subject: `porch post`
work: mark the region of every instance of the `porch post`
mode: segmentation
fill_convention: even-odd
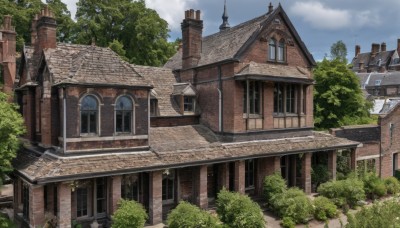
[[[208,207],[208,203],[207,184],[207,165],[201,165],[203,166],[196,167],[195,174],[195,180],[194,178],[195,184],[195,201],[198,206],[203,209],[205,209]]]
[[[45,212],[44,207],[45,209],[44,202],[44,188],[43,186],[35,185],[29,185],[29,221],[31,226],[34,227],[40,227],[44,225],[45,219]]]
[[[352,171],[356,171],[357,167],[357,162],[356,160],[357,156],[357,152],[358,148],[353,148],[355,149],[351,149],[350,153],[351,157],[350,162],[350,167]]]
[[[62,182],[64,183],[59,183],[57,190],[58,190],[58,196],[57,200],[58,210],[57,215],[58,213],[57,219],[58,217],[58,227],[67,228],[71,228],[71,216],[72,212],[71,207],[71,187],[69,182]]]
[[[335,151],[329,151],[328,154],[328,169],[330,177],[330,179],[335,180],[336,180],[336,176],[337,162],[337,151],[333,150]]]
[[[224,188],[225,186],[225,189],[229,189],[229,163],[223,163],[218,165],[218,190],[220,190]]]
[[[235,191],[236,191],[243,194],[245,193],[245,160],[235,161],[235,181],[234,179],[235,187]]]
[[[114,213],[118,208],[118,203],[121,198],[121,186],[122,176],[113,176],[110,178],[111,180],[110,203],[110,214],[114,214]]]
[[[154,171],[149,173],[150,184],[149,189],[149,212],[150,224],[154,225],[162,222],[162,171]]]
[[[306,194],[311,194],[311,161],[312,153],[304,153],[302,160],[302,178],[303,184],[302,182],[303,189]]]

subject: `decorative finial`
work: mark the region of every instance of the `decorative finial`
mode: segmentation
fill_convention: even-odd
[[[271,1],[268,7],[268,13],[271,13],[273,10],[273,6]]]
[[[222,31],[226,29],[229,29],[230,27],[229,23],[228,22],[228,17],[226,4],[226,0],[224,2],[224,11],[222,16],[223,22],[220,26],[219,29],[220,27],[220,31]]]

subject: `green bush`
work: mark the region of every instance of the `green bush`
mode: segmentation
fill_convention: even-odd
[[[269,203],[273,195],[277,194],[278,193],[282,193],[287,190],[287,188],[286,181],[284,180],[279,172],[278,172],[271,175],[265,177],[263,185],[263,190],[266,201]]]
[[[282,226],[285,228],[295,228],[295,224],[296,226],[295,222],[291,219],[293,218],[288,217],[284,217],[282,221]]]
[[[314,185],[315,183],[317,187],[321,184],[326,182],[330,180],[328,168],[327,166],[322,164],[319,164],[312,167],[311,176],[312,182]]]
[[[112,228],[118,228],[133,227],[137,228],[144,227],[144,225],[148,217],[144,208],[142,205],[134,201],[132,201],[121,199],[119,203],[119,207],[112,216]]]
[[[400,182],[394,177],[389,177],[384,180],[387,191],[387,193],[392,194],[396,194],[400,192]]]
[[[328,198],[322,196],[318,196],[320,197],[315,198],[313,204],[314,202],[314,216],[317,220],[326,221],[328,218],[332,218],[336,217],[338,213],[336,205],[329,200]]]
[[[17,227],[12,221],[4,216],[0,213],[0,228],[13,228]]]
[[[375,227],[383,227],[400,228],[400,224],[399,220],[400,214],[400,205],[398,201],[394,200],[390,200],[386,201],[373,204],[371,207],[363,207],[360,211],[356,213],[354,217],[348,214],[348,223],[345,228],[352,228]]]
[[[400,182],[400,170],[395,170],[394,175],[394,177],[398,179]]]
[[[224,223],[229,227],[234,228],[245,228],[249,227],[254,228],[265,228],[265,222],[262,211],[259,205],[251,200],[248,196],[235,192],[230,192],[224,189],[218,193],[218,196],[216,202],[217,209],[216,210],[220,220]]]
[[[290,188],[282,193],[278,193],[274,195],[271,199],[271,205],[270,203],[271,208],[276,212],[279,217],[283,218],[288,217],[286,218],[291,218],[293,222],[298,223],[303,223],[307,221],[312,217],[313,213],[313,206],[310,199],[306,195],[301,189],[295,188]]]
[[[381,197],[387,194],[387,192],[384,180],[379,177],[374,173],[371,172],[364,175],[363,175],[362,179],[364,183],[364,190],[368,197],[369,198],[373,199]]]
[[[332,201],[336,206],[344,208],[348,206],[352,208],[356,205],[358,201],[365,199],[364,184],[363,182],[353,177],[354,178],[349,178],[344,180],[336,181],[330,181],[320,185],[317,190],[318,193],[326,197]]]
[[[216,228],[221,227],[217,218],[213,216],[209,213],[203,210],[198,207],[187,202],[181,201],[177,207],[170,212],[167,219],[167,223],[169,228],[179,228],[183,227],[188,228]]]

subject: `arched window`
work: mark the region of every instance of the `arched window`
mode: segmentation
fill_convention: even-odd
[[[278,61],[282,61],[281,62],[285,60],[285,42],[282,38],[282,40],[280,40],[278,47]]]
[[[119,97],[116,103],[115,113],[115,117],[116,121],[115,122],[116,126],[115,129],[117,133],[130,133],[132,129],[132,121],[133,105],[132,101],[129,97],[125,96],[120,96],[122,97]]]
[[[97,99],[94,96],[88,95],[81,100],[81,133],[97,133],[98,103]]]
[[[269,60],[276,60],[276,40],[273,38],[271,38],[269,42]]]

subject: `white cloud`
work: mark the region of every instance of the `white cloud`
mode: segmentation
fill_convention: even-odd
[[[330,30],[338,30],[351,27],[376,26],[380,24],[379,18],[372,13],[372,12],[368,10],[364,11],[355,10],[353,11],[341,9],[336,9],[330,8],[326,6],[319,2],[311,1],[313,2],[297,2],[292,5],[290,9],[292,15],[301,17],[306,22],[315,28],[319,29]]]
[[[180,25],[184,17],[184,11],[189,9],[196,5],[198,0],[167,0],[169,1],[163,0],[146,0],[146,3],[147,7],[151,8],[157,11],[157,12],[160,16],[162,18],[167,21],[171,30],[176,30],[180,28]]]

